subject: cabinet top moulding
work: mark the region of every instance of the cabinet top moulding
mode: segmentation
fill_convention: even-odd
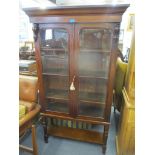
[[[78,17],[85,15],[83,16],[92,16],[93,20],[97,21],[96,22],[100,21],[115,22],[113,21],[120,22],[121,20],[121,16],[129,6],[129,4],[121,4],[117,5],[103,5],[77,6],[65,6],[49,7],[45,9],[37,8],[23,8],[23,9],[28,16],[30,17],[30,21],[33,23],[46,23],[47,19],[49,24],[50,20],[54,22],[70,22],[72,23],[77,22],[89,22],[89,18],[87,17],[88,18],[83,17],[80,21]],[[57,19],[58,16],[63,16],[63,20],[61,19]],[[75,20],[73,21],[69,21],[69,20],[72,16]],[[104,16],[101,19],[100,15]],[[108,20],[108,17],[110,17],[112,18]],[[45,17],[44,19],[41,17]],[[99,18],[98,20],[96,19]]]
[[[47,7],[46,9],[36,8],[38,7],[30,8],[23,8],[23,9],[30,17],[35,16],[39,16],[56,15],[74,15],[91,14],[123,14],[129,5],[130,4],[121,4],[119,5],[98,5],[80,6],[65,6]]]

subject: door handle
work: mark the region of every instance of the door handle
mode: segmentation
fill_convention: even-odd
[[[74,82],[75,78],[75,74],[74,76],[70,86],[70,90],[73,91],[75,90]]]

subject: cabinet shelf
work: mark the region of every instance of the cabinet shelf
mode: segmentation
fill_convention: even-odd
[[[43,47],[42,46],[41,51],[67,51],[67,49],[61,48],[49,48]]]
[[[90,104],[88,105],[93,104],[91,105],[101,106],[105,105],[104,101],[103,103],[101,102],[93,101],[81,100],[80,99],[80,103],[85,104]]]
[[[52,76],[57,77],[55,76],[60,77],[68,77],[68,75],[66,74],[50,73],[43,72],[42,74],[45,76]],[[93,79],[100,79],[107,80],[107,77],[103,77],[99,76],[98,77],[92,76],[79,76],[79,78]]]
[[[46,96],[46,99],[48,99],[53,102],[63,103],[64,104],[69,102],[69,99],[65,98],[60,98],[57,96],[58,97],[54,96]]]
[[[81,103],[90,104],[103,105],[105,101],[104,102],[103,94],[99,93],[92,92],[90,93],[86,92],[88,93],[84,92],[80,92],[79,95],[80,99],[79,97],[79,102]],[[69,102],[69,92],[66,90],[51,90],[47,93],[46,98],[46,99],[50,99],[51,101],[58,102],[62,102],[60,103],[66,102],[64,103]]]
[[[79,98],[80,102],[86,103],[103,104],[104,102],[104,95],[102,93],[90,92],[89,93],[87,92],[80,91],[79,94]]]
[[[79,76],[79,78],[83,78],[92,79],[102,79],[107,80],[108,78],[107,77],[95,76]]]
[[[105,51],[102,49],[80,49],[80,52],[84,52],[97,53],[102,53],[108,55],[110,55],[111,51]]]
[[[64,56],[55,55],[47,54],[43,54],[40,56],[45,57],[51,58],[50,57],[53,59],[57,59],[64,60],[68,59],[67,55],[66,57]]]
[[[41,74],[45,75],[49,75],[60,76],[68,76],[68,70],[57,68],[58,69],[54,69],[56,68],[46,69],[47,68],[43,69],[43,73]]]
[[[44,76],[57,76],[64,77],[68,77],[68,75],[66,74],[60,74],[54,73],[56,74],[52,73],[44,73],[46,72],[42,73]]]
[[[55,89],[51,90],[47,93],[46,98],[54,100],[63,100],[67,101],[68,99],[68,91],[66,90],[53,90]]]
[[[92,70],[93,71],[88,70],[90,71],[86,70],[88,71],[84,70],[80,70],[79,73],[79,77],[90,77],[94,78],[92,77],[101,78],[108,79],[107,74],[106,74],[104,70],[104,72],[101,70],[96,71]]]
[[[105,75],[106,74],[101,71],[86,71],[88,72],[84,71],[81,71],[79,77],[79,78],[83,78],[94,79],[92,78],[97,79],[103,79],[107,80],[109,78]],[[68,76],[68,71],[66,74],[66,70],[60,69],[62,70],[50,69],[52,70],[45,69],[47,70],[44,70],[42,74],[44,75],[51,76],[63,76],[61,77],[65,76],[64,77]]]

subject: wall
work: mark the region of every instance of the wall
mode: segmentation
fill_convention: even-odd
[[[19,12],[19,42],[22,43],[25,41],[33,41],[33,38],[32,25],[29,21],[29,19],[27,15],[20,9]]]
[[[123,30],[123,40],[120,41],[122,41],[121,44],[123,44],[122,47],[122,52],[124,56],[126,54],[128,49],[130,48],[131,44],[131,42],[133,30],[129,29],[130,18],[130,14],[134,14],[135,16],[135,9],[133,4],[130,5],[130,6],[123,15],[122,17],[122,21],[121,24],[120,29]]]

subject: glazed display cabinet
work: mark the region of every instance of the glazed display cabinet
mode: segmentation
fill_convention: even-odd
[[[109,6],[103,6],[63,7],[48,8],[43,10],[38,8],[24,9],[33,24],[36,57],[39,82],[39,98],[42,108],[41,115],[43,118],[44,136],[45,142],[48,142],[48,136],[50,135],[74,139],[101,144],[103,147],[103,152],[105,152],[108,133],[110,122],[110,116],[112,101],[113,84],[115,73],[115,67],[118,49],[117,46],[118,45],[119,29],[122,15],[129,5]],[[48,120],[52,121],[56,119],[60,120],[59,126],[50,126]],[[85,124],[89,126],[89,128],[80,128],[76,127],[81,123]],[[69,127],[60,124],[71,123],[70,127]],[[97,130],[99,126],[102,130]]]

